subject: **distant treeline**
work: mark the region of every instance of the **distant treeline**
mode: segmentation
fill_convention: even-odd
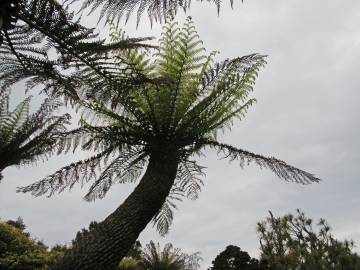
[[[269,211],[269,217],[257,224],[257,230],[260,241],[260,259],[253,258],[239,247],[234,245],[229,245],[220,254],[216,256],[208,270],[335,270],[360,270],[360,257],[353,250],[355,242],[346,240],[342,241],[338,240],[330,233],[331,229],[324,219],[320,219],[318,223],[314,226],[312,219],[306,217],[303,212],[298,209],[296,215],[289,214],[282,217],[276,217]],[[63,257],[64,253],[71,245],[57,245],[49,248],[41,241],[35,239],[26,230],[26,226],[20,217],[16,220],[0,221],[0,270],[46,270]],[[162,248],[152,241],[144,246],[137,240],[126,256],[119,264],[116,270],[196,270],[200,268],[201,257],[199,252],[188,254],[168,243]],[[79,231],[76,238],[85,237],[98,223],[92,222],[89,228]],[[235,242],[239,239],[234,235]]]

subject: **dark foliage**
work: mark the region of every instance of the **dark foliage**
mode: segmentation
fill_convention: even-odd
[[[137,20],[138,24],[143,13],[147,12],[149,19],[152,24],[154,20],[160,22],[170,17],[174,17],[179,9],[181,9],[185,12],[189,9],[191,4],[191,0],[113,0],[84,0],[81,10],[83,10],[90,7],[90,12],[92,12],[101,6],[101,13],[100,17],[101,19],[104,15],[108,21],[112,22],[115,20],[119,21],[122,17],[125,17],[127,21],[132,13],[136,12],[137,16]],[[215,4],[217,8],[218,12],[219,12],[222,0],[206,0],[207,2],[211,2]],[[233,4],[234,0],[230,0],[231,7]],[[70,2],[75,2],[79,0],[74,0]]]
[[[23,219],[20,217],[19,216],[17,220],[8,220],[6,223],[22,231],[24,231],[26,229],[26,225],[24,223]]]
[[[133,245],[131,249],[129,251],[127,255],[127,257],[130,257],[137,260],[141,260],[142,246],[140,241],[138,239]]]
[[[71,101],[77,101],[80,94],[88,95],[87,91],[81,91],[87,88],[91,93],[101,86],[107,88],[108,95],[116,93],[121,96],[131,90],[133,86],[141,83],[147,79],[123,59],[113,52],[120,49],[141,47],[146,49],[153,46],[140,43],[151,38],[128,38],[119,42],[107,43],[97,35],[94,29],[86,28],[74,20],[74,15],[65,7],[59,4],[54,0],[20,0],[17,5],[18,9],[16,15],[17,23],[10,28],[0,28],[0,35],[3,39],[0,49],[0,60],[2,64],[0,68],[0,88],[6,88],[21,80],[27,79],[27,87],[31,88],[35,86],[43,85],[43,91],[52,96],[63,95]],[[56,49],[50,53],[48,49]]]
[[[238,246],[230,245],[226,247],[226,249],[216,256],[215,260],[212,262],[212,266],[207,270],[272,270],[265,265],[261,263],[256,259],[251,257],[246,251],[242,251]]]
[[[297,209],[296,215],[289,214],[282,217],[275,217],[271,211],[268,218],[264,221],[258,223],[257,229],[260,237],[261,251],[261,260],[266,262],[276,270],[314,270],[356,270],[360,269],[360,256],[353,252],[354,243],[348,240],[342,241],[337,240],[331,233],[330,227],[323,218],[317,224],[317,229],[313,225],[313,220],[306,217],[304,213]]]
[[[91,232],[91,231],[95,229],[98,223],[95,221],[91,221],[88,229],[84,228],[77,232],[76,236],[74,240],[72,240],[72,244],[74,244],[82,239],[87,237]]]
[[[8,30],[14,27],[15,24],[18,18],[17,19],[17,15],[19,12],[19,1],[17,0],[1,0],[0,3],[0,29]],[[2,36],[0,33],[0,45],[2,42]]]

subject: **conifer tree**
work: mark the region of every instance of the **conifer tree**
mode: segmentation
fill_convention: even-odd
[[[324,219],[320,219],[316,226],[311,218],[306,217],[302,211],[298,210],[296,215],[288,214],[281,217],[275,217],[271,211],[269,211],[269,217],[265,220],[257,224],[257,229],[260,239],[261,260],[266,262],[273,268],[277,270],[310,270],[314,269],[323,270],[353,270],[360,269],[360,256],[353,251],[354,246],[354,242],[347,240],[341,241],[337,239],[332,235],[330,226]]]

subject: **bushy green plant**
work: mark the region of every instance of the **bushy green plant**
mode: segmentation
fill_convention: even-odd
[[[14,226],[4,222],[0,222],[0,270],[46,270],[57,261],[61,259],[66,248],[55,247],[49,251],[47,247],[42,242],[32,239],[29,234]]]
[[[341,241],[336,239],[331,233],[330,227],[326,221],[322,219],[317,223],[317,227],[313,226],[313,220],[305,216],[306,215],[298,209],[296,215],[290,214],[280,217],[275,217],[270,211],[270,216],[264,221],[258,223],[257,228],[260,237],[261,251],[261,259],[277,270],[351,270],[355,270],[360,269],[360,257],[352,251],[354,244],[352,241]]]

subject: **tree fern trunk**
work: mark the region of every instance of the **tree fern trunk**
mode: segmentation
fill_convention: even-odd
[[[172,153],[165,155],[152,155],[145,173],[137,187],[121,205],[103,221],[97,225],[85,236],[77,240],[70,251],[67,251],[62,262],[51,269],[64,270],[113,270],[127,253],[139,235],[156,214],[164,203],[176,176],[178,164],[178,158]]]

